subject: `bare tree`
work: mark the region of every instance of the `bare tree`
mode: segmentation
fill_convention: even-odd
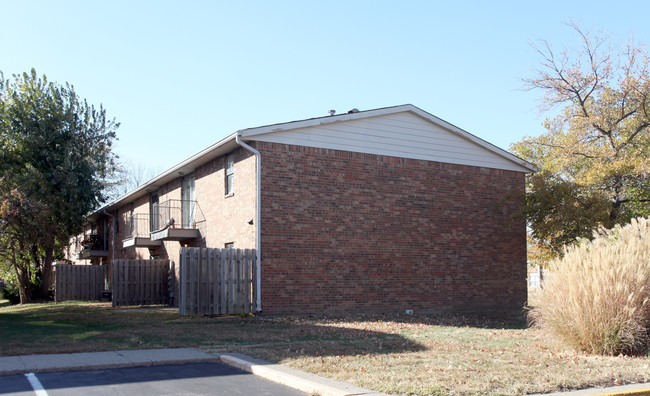
[[[131,161],[122,161],[117,164],[116,169],[111,180],[107,185],[107,194],[109,198],[107,202],[113,201],[144,184],[155,177],[160,172],[155,168],[139,162]]]
[[[540,111],[558,110],[557,115],[546,119],[545,124],[547,131],[539,137],[528,137],[510,147],[520,156],[540,166],[542,172],[530,178],[527,208],[533,236],[548,244],[550,236],[561,242],[589,236],[594,228],[629,222],[631,218],[650,215],[650,87],[649,58],[644,48],[631,42],[621,47],[613,47],[610,38],[602,35],[594,35],[579,28],[575,23],[571,23],[579,42],[577,47],[557,51],[547,40],[533,46],[541,56],[541,64],[533,77],[524,80],[526,89],[542,91]],[[558,245],[553,248],[559,252],[563,247]]]

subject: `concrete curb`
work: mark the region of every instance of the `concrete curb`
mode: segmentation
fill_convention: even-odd
[[[612,393],[598,394],[601,396],[624,396],[622,395],[629,396],[646,396],[650,395],[650,388],[646,387],[645,389],[625,391]]]
[[[130,350],[103,352],[60,354],[29,355],[23,356],[0,357],[0,376],[18,374],[61,371],[117,368],[139,366],[148,366],[172,364],[182,364],[204,362],[215,362],[219,360],[217,356],[189,348],[178,348],[174,349]]]
[[[650,383],[642,383],[638,384],[635,384],[616,386],[604,388],[591,388],[573,391],[551,393],[540,395],[530,395],[533,396],[650,396]]]
[[[249,357],[241,354],[232,353],[230,354],[219,354],[220,360],[224,363],[266,379],[310,394],[318,394],[324,396],[350,396],[354,395],[375,396],[386,396],[386,394],[358,387],[344,382],[328,379],[312,374],[303,372],[287,367],[275,364],[262,360]]]

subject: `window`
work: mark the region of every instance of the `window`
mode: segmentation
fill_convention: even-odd
[[[229,195],[234,193],[234,154],[232,153],[227,156],[226,160],[225,181],[225,195]]]
[[[229,249],[233,249],[234,247],[234,242],[224,243],[224,248]]]

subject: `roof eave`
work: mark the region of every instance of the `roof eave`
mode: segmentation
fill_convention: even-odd
[[[153,178],[111,202],[101,207],[92,213],[86,218],[91,222],[102,214],[107,211],[114,210],[125,204],[132,202],[145,195],[155,191],[161,186],[177,178],[190,173],[198,167],[223,154],[234,149],[237,145],[235,141],[235,137],[238,133],[232,133],[224,138],[178,164],[161,173]]]
[[[509,152],[462,129],[427,112],[414,106],[410,106],[412,107],[411,111],[418,115],[444,127],[449,130],[463,137],[484,148],[493,152],[518,165],[526,169],[531,173],[538,172],[540,169],[535,165]]]

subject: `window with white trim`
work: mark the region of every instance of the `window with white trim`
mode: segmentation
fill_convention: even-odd
[[[226,158],[225,177],[225,195],[229,195],[234,193],[234,153],[229,153]]]

